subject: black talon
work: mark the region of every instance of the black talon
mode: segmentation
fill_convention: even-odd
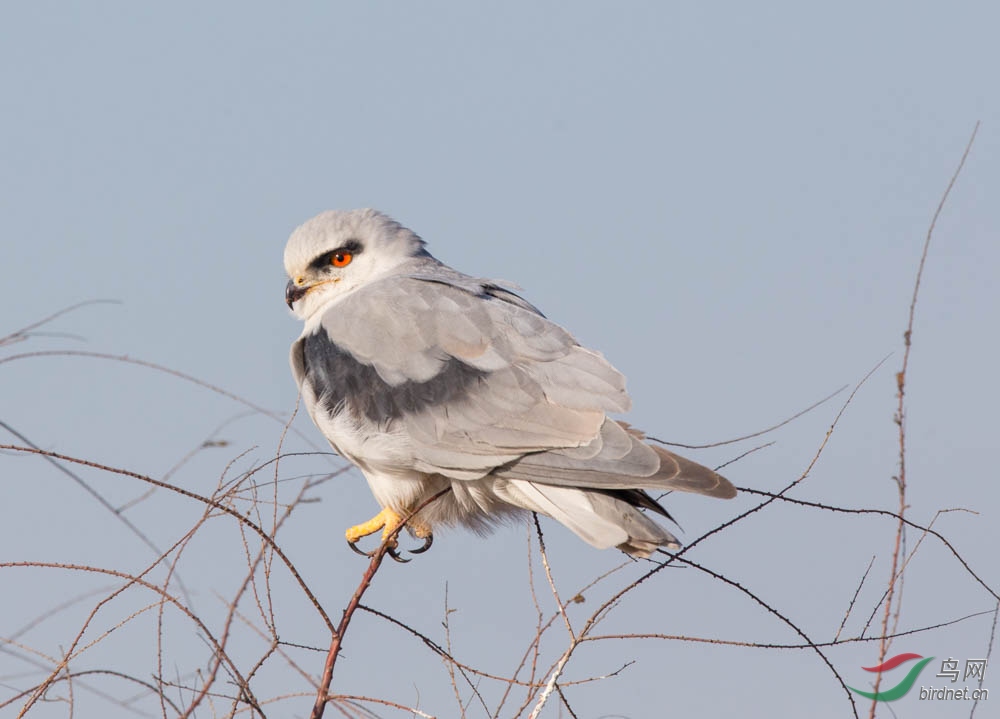
[[[421,554],[429,550],[433,543],[433,535],[431,534],[424,538],[423,545],[416,549],[409,551],[413,554]],[[401,563],[407,563],[412,560],[401,556],[397,548],[393,547],[387,550],[387,554],[395,561]],[[361,556],[372,558],[376,552],[366,552],[358,548],[355,542],[347,541],[348,545],[352,551]]]
[[[348,544],[351,550],[360,555],[370,558],[373,556],[373,553],[365,552],[357,547],[356,543],[348,541]]]
[[[428,534],[424,539],[424,543],[419,549],[410,550],[410,554],[421,554],[429,550],[433,543],[433,534]]]
[[[412,560],[405,558],[401,557],[396,548],[389,548],[387,552],[392,559],[400,563],[407,563]]]

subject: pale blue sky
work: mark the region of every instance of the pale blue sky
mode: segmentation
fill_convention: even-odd
[[[999,586],[995,423],[1000,205],[1000,96],[995,92],[1000,12],[993,3],[627,3],[307,3],[280,7],[262,3],[33,2],[0,8],[0,292],[0,336],[77,301],[106,297],[123,303],[84,308],[47,328],[83,338],[39,337],[0,349],[0,358],[29,350],[74,349],[126,354],[186,372],[281,414],[295,407],[286,349],[300,329],[284,307],[281,253],[290,230],[320,210],[374,205],[423,235],[435,256],[465,272],[517,281],[526,297],[625,372],[634,400],[630,421],[659,437],[693,443],[718,441],[770,426],[890,358],[857,395],[817,466],[794,496],[847,506],[895,509],[895,382],[913,279],[927,225],[977,120],[984,124],[938,226],[921,289],[908,385],[910,517],[927,523],[937,509],[966,506],[980,515],[946,515],[936,524],[993,587]],[[149,370],[83,358],[47,358],[0,363],[0,418],[46,448],[160,476],[218,426],[243,412],[239,404]],[[617,678],[566,689],[578,716],[848,716],[849,702],[816,655],[673,643],[588,646],[570,680],[638,661]],[[762,512],[698,547],[691,558],[728,575],[787,613],[818,641],[831,638],[872,555],[878,557],[853,621],[855,632],[885,586],[893,528],[890,522],[779,507]],[[525,586],[525,531],[512,527],[484,540],[450,531],[412,565],[384,567],[368,600],[438,639],[447,582],[458,657],[497,673],[510,672],[533,629],[533,612]],[[139,571],[153,556],[67,477],[35,458],[1,455],[0,558],[79,562]],[[691,571],[665,571],[621,606],[606,628],[782,642],[795,637],[744,597]],[[416,640],[364,617],[350,634],[333,689],[382,696],[445,717],[458,711],[444,670]],[[365,564],[345,547],[341,532],[376,509],[364,481],[354,472],[324,485],[284,529],[286,547],[331,612],[339,615]],[[929,539],[910,568],[901,627],[910,628],[992,608],[991,600]],[[772,435],[777,444],[726,469],[737,486],[776,490],[804,471],[844,396]],[[237,532],[222,521],[208,527],[182,576],[213,620],[244,563]],[[253,416],[235,421],[218,434],[232,444],[200,454],[172,479],[206,493],[238,452],[251,450],[237,467],[274,455],[281,425]],[[10,570],[0,574],[0,637],[67,597],[108,582]],[[615,552],[596,552],[556,525],[546,525],[557,579],[566,592],[619,561]],[[985,653],[990,621],[983,618],[897,643],[898,651],[964,658]],[[201,508],[159,493],[129,515],[165,546],[191,526]],[[690,540],[755,503],[746,495],[728,503],[678,496],[666,500]],[[154,673],[149,625],[80,659],[84,668],[126,660],[143,677]],[[284,640],[326,646],[326,637],[283,576]],[[21,638],[54,655],[80,627],[87,602]],[[864,683],[875,646],[851,645],[828,652],[847,682]],[[115,504],[142,493],[136,483],[91,472],[88,480]],[[0,686],[24,686],[29,667],[17,655],[0,653]],[[945,706],[906,697],[893,707],[907,717],[953,717]],[[260,677],[264,697],[308,689],[300,676]],[[206,651],[190,631],[173,648],[176,665],[193,666]],[[314,456],[282,464],[281,477],[328,470],[336,462]],[[84,692],[78,698],[86,715],[135,716]],[[722,464],[753,444],[689,453],[706,464]],[[305,716],[308,700],[275,706],[274,716]],[[316,444],[320,434],[301,416],[295,426]],[[65,706],[36,706],[37,716],[65,716]]]

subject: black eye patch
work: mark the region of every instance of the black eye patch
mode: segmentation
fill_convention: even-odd
[[[349,253],[353,255],[358,255],[364,250],[359,240],[349,239],[341,246],[335,249],[317,256],[314,260],[310,262],[310,268],[318,270],[329,266],[334,255],[341,253]]]

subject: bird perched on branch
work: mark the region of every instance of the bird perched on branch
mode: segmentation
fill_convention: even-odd
[[[460,524],[481,532],[509,516],[531,510],[555,519],[596,548],[616,547],[633,556],[648,557],[657,547],[680,548],[678,540],[641,510],[671,517],[644,489],[681,490],[725,499],[736,495],[732,484],[714,471],[645,441],[643,433],[607,414],[628,411],[630,404],[622,375],[598,353],[588,349],[519,295],[495,282],[465,275],[436,260],[416,234],[374,209],[323,212],[293,231],[284,253],[287,305],[306,325],[291,349],[291,367],[309,415],[336,451],[361,470],[382,510],[372,519],[346,530],[352,550],[361,538],[381,530],[389,536],[410,512],[442,490],[448,490],[408,521],[407,530],[425,543],[414,553],[429,549],[436,526]],[[402,560],[393,544],[392,557]]]

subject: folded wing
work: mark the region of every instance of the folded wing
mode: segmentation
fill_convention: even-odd
[[[722,498],[736,494],[730,482],[708,469],[661,448],[647,445],[641,432],[608,418],[606,413],[626,411],[630,405],[622,375],[599,354],[580,346],[573,337],[516,295],[499,287],[445,269],[419,277],[398,275],[371,283],[329,308],[318,325],[292,346],[292,367],[298,381],[311,387],[318,402],[330,412],[348,411],[357,418],[406,439],[414,470],[470,480],[490,474],[506,480],[611,491],[640,487],[684,490]]]

